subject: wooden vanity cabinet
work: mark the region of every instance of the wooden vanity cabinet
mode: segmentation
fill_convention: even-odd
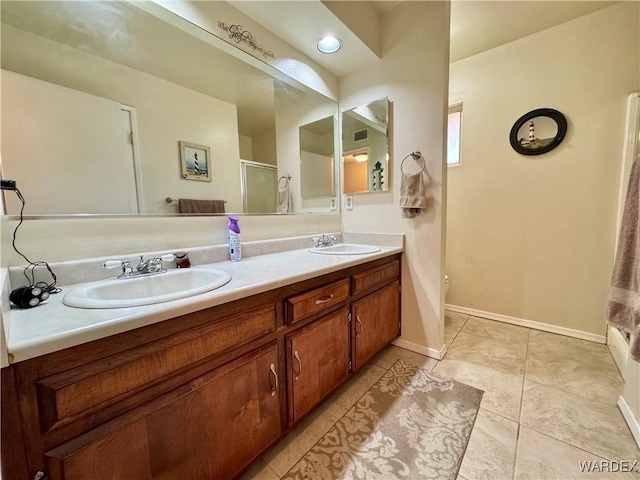
[[[122,479],[234,478],[240,475],[376,353],[399,334],[399,300],[400,258],[397,254],[224,304],[14,364],[2,370],[2,476],[8,479],[33,479],[38,471],[45,472],[49,480]]]
[[[9,479],[34,478],[38,471],[45,472],[48,479],[116,479],[231,478],[238,475],[280,438],[286,425],[282,398],[285,394],[283,347],[278,330],[282,325],[282,309],[277,290],[204,310],[18,363],[3,370],[2,414],[2,476]],[[6,390],[15,393],[15,401],[4,404],[5,399],[11,399]],[[18,417],[7,418],[9,411],[18,411]]]
[[[256,455],[281,436],[276,345],[252,353],[194,379],[187,385],[156,400],[154,406],[139,406],[141,418],[120,428],[113,428],[108,424],[88,432],[45,453],[46,467],[52,478],[97,480],[114,479],[220,479],[233,478],[254,460]]]

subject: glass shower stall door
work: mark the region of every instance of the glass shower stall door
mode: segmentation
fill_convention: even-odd
[[[251,161],[241,160],[241,184],[243,203],[243,213],[276,213],[277,186],[277,168],[273,165],[265,164]]]

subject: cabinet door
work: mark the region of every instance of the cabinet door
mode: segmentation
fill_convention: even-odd
[[[237,474],[279,436],[281,431],[277,379],[277,354],[274,346],[227,364],[191,381],[185,394],[122,429],[101,437],[90,432],[45,454],[54,479],[171,479],[186,478],[211,479],[230,478]]]
[[[288,337],[288,349],[287,353],[289,377],[289,387],[291,403],[290,419],[295,423],[300,419],[349,376],[349,332],[348,309],[342,309],[336,313],[327,316],[296,332]]]
[[[354,348],[354,369],[358,369],[399,334],[400,311],[399,306],[400,295],[399,290],[399,283],[395,282],[377,292],[367,296],[352,305]]]

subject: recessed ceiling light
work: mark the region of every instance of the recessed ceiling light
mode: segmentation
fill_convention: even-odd
[[[326,36],[317,41],[317,46],[318,50],[322,53],[328,54],[332,54],[337,52],[342,47],[342,42],[338,38],[331,36]]]
[[[366,153],[358,153],[353,155],[354,159],[358,162],[364,162],[368,160],[368,154]]]

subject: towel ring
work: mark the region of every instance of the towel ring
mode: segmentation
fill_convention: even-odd
[[[415,174],[424,172],[424,171],[426,167],[426,162],[424,158],[420,152],[416,151],[409,154],[402,160],[400,168],[402,174],[406,174],[403,169],[404,162],[410,157],[413,158],[416,163],[419,158],[422,158],[422,166],[419,172],[415,172],[417,173]]]
[[[291,176],[292,175],[288,174],[280,177],[278,181],[278,188],[280,188],[280,183],[284,178],[285,182],[285,189],[288,185],[290,180],[291,180]]]

